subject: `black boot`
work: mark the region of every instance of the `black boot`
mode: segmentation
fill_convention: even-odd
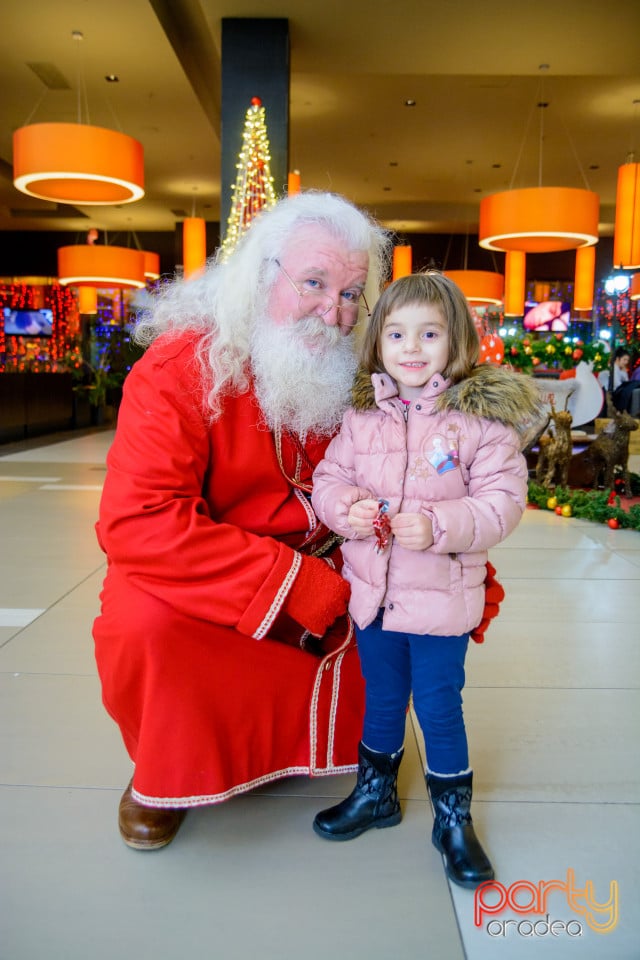
[[[494,871],[475,833],[470,812],[472,793],[472,772],[452,777],[441,777],[427,773],[427,784],[433,804],[435,816],[431,841],[444,857],[446,872],[451,880],[462,887],[474,888],[483,882],[494,880]]]
[[[403,750],[391,755],[370,750],[361,742],[359,748],[359,762],[356,786],[350,795],[340,803],[317,814],[313,823],[314,832],[327,839],[342,841],[354,838],[372,827],[379,828],[391,827],[399,823],[402,817],[397,791],[397,778]]]

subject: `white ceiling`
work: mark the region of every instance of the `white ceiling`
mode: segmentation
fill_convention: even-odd
[[[572,186],[593,189],[601,198],[601,236],[612,234],[617,170],[632,148],[640,154],[640,2],[591,0],[332,0],[38,0],[3,0],[0,58],[0,230],[40,230],[173,231],[177,220],[194,212],[213,221],[227,218],[228,211],[220,211],[220,38],[222,17],[288,17],[291,43],[290,166],[301,170],[303,186],[342,192],[400,232],[450,233],[475,231],[481,197],[514,186]],[[79,120],[121,130],[143,142],[147,193],[141,201],[119,207],[84,207],[78,212],[20,194],[12,185],[12,132],[26,123]],[[44,64],[59,71],[69,89],[50,90],[28,64]],[[78,88],[84,88],[88,112],[79,113]],[[103,77],[113,73],[121,80],[108,85]],[[72,32],[81,31],[85,39],[74,42]]]

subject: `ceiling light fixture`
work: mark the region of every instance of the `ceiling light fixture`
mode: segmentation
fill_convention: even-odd
[[[576,252],[575,274],[573,300],[574,311],[590,311],[593,306],[595,279],[595,270],[596,256],[595,245],[578,248]]]
[[[203,272],[206,264],[206,223],[204,219],[196,216],[196,187],[194,187],[194,194],[192,204],[192,216],[184,219],[182,232],[183,240],[183,278],[187,280],[197,276]]]
[[[640,104],[640,99],[633,99],[634,114],[632,126],[630,150],[625,163],[619,168],[618,173],[614,235],[614,267],[633,270],[640,269],[640,163],[636,163],[634,138],[637,128],[637,109]]]
[[[143,250],[144,264],[144,277],[149,280],[155,280],[160,278],[160,255],[154,252]]]
[[[635,156],[632,152],[624,163],[618,170],[614,235],[613,265],[617,268],[636,270],[640,269],[640,163],[635,162]]]
[[[443,270],[443,273],[459,286],[471,307],[482,307],[499,305],[503,302],[505,281],[503,275],[496,272],[468,269],[469,241],[469,225],[467,225],[464,247],[463,268],[459,270]],[[467,160],[469,186],[471,190],[473,160]],[[481,192],[478,188],[474,188],[472,192]]]
[[[287,193],[288,197],[301,191],[301,178],[300,171],[296,169],[288,173]]]
[[[501,304],[503,302],[505,281],[503,275],[489,271],[473,270],[444,270],[444,274],[459,286],[470,305],[475,307]]]
[[[108,205],[131,203],[144,197],[144,158],[142,145],[136,140],[120,132],[81,123],[81,82],[79,78],[78,85],[78,123],[37,123],[24,126],[13,133],[13,180],[15,188],[25,194],[54,202],[81,205]],[[75,42],[83,40],[83,34],[75,30],[72,35]]]
[[[400,244],[393,247],[392,276],[392,281],[408,275],[412,274],[412,246],[405,244]]]
[[[534,253],[563,251],[596,244],[598,239],[599,196],[591,191],[575,188],[549,187],[536,187],[508,191],[488,196],[481,201],[480,211],[479,243],[482,248],[498,251],[518,250],[523,252]]]
[[[60,285],[82,286],[136,288],[140,289],[146,287],[144,274],[145,260],[143,252],[137,249],[114,246],[85,244],[62,247],[58,249],[58,271]]]
[[[544,139],[544,113],[550,102],[539,96],[537,106],[539,113],[539,167],[537,187],[513,189],[486,197],[481,201],[479,221],[479,244],[482,248],[522,254],[562,251],[595,245],[598,241],[599,199],[597,194],[587,189],[542,186],[542,151]],[[509,300],[509,315],[523,315],[510,312],[520,303],[524,311],[524,288],[526,276],[526,262],[514,259],[506,272],[505,314]],[[521,286],[517,293],[510,286],[516,279]],[[548,70],[548,65],[542,64],[540,70]]]

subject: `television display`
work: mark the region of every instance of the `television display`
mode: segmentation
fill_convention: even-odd
[[[6,335],[38,336],[45,337],[52,335],[53,314],[51,309],[25,310],[13,309],[4,307],[4,326]]]
[[[555,301],[545,301],[526,306],[523,321],[524,329],[528,331],[550,331],[565,332],[569,329],[570,317],[570,303],[557,300]]]

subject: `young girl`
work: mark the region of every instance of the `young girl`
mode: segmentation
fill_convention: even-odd
[[[539,414],[540,394],[531,378],[500,368],[477,365],[480,342],[462,290],[439,272],[429,271],[392,282],[378,301],[362,343],[362,361],[353,392],[353,406],[314,474],[312,501],[318,517],[343,538],[344,575],[351,585],[350,612],[356,624],[359,654],[366,685],[366,707],[356,788],[347,799],[315,816],[314,831],[330,840],[348,840],[373,827],[389,827],[401,822],[396,782],[403,749],[406,712],[411,691],[427,750],[427,782],[435,812],[432,842],[444,856],[448,876],[461,886],[474,887],[495,875],[474,831],[470,811],[472,780],[462,708],[465,657],[470,633],[482,621],[488,550],[508,536],[520,520],[526,501],[527,469],[517,430]]]

